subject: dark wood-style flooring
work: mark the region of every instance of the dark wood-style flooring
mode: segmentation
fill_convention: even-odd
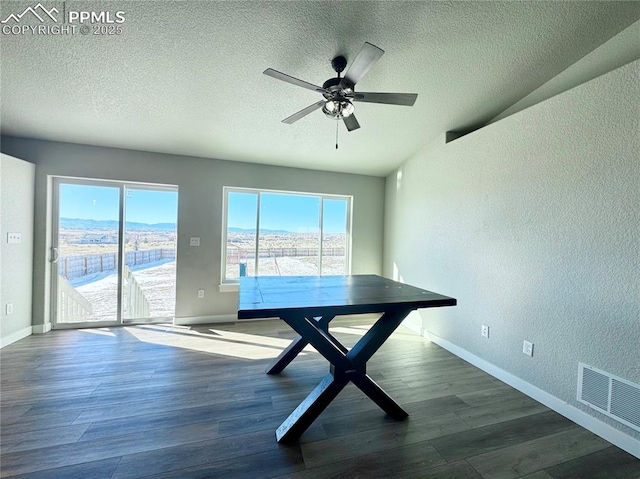
[[[307,349],[279,376],[264,375],[264,368],[294,337],[285,324],[275,320],[203,327],[142,326],[104,329],[56,331],[24,339],[1,350],[1,477],[85,479],[150,477],[161,478],[440,478],[444,479],[517,478],[539,479],[640,478],[640,461],[499,381],[406,329],[400,328],[368,363],[368,372],[410,415],[406,421],[394,422],[356,388],[349,385],[294,446],[277,444],[274,430],[326,374],[328,365],[317,353]],[[370,323],[368,318],[338,318],[332,322],[332,333],[347,345],[354,344]]]

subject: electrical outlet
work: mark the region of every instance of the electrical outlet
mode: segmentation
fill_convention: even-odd
[[[533,350],[534,344],[528,341],[524,340],[523,344],[523,348],[522,350],[523,354],[527,355],[531,357],[533,356]]]
[[[197,297],[200,299],[204,298],[205,296],[205,290],[203,289],[199,289],[197,293]]]
[[[481,335],[486,338],[489,338],[489,326],[485,325],[482,325],[481,328]]]
[[[190,237],[190,246],[194,246],[196,247],[200,246],[200,237]]]

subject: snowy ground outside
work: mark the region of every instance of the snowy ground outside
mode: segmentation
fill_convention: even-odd
[[[176,294],[175,290],[176,264],[175,260],[164,260],[159,262],[140,265],[130,268],[150,305],[149,318],[173,318],[175,314],[175,302]],[[92,304],[93,314],[85,321],[116,321],[117,315],[117,274],[101,273],[76,279],[72,286]],[[317,264],[318,258],[310,257],[279,257],[276,264],[276,258],[261,258],[258,265],[261,275],[317,275]],[[326,274],[343,274],[344,268],[344,257],[325,257],[323,261],[323,269]],[[248,265],[248,274],[251,275],[253,271],[252,265]],[[125,311],[125,322],[128,317]]]
[[[171,261],[159,264],[154,262],[150,268],[148,264],[132,268],[136,280],[140,286],[150,304],[149,317],[173,317],[175,313],[175,289],[176,261]],[[76,290],[84,296],[93,306],[93,314],[87,321],[115,321],[117,317],[117,274],[112,274],[97,280],[77,286]],[[125,312],[125,321],[127,316]]]

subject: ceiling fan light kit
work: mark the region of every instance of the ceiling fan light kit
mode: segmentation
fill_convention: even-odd
[[[345,100],[329,100],[323,105],[322,110],[325,115],[331,118],[337,119],[343,119],[352,115],[355,109],[354,105],[348,100],[344,99]]]
[[[347,66],[347,59],[343,56],[336,56],[331,63],[332,67],[338,76],[324,82],[322,87],[307,82],[269,68],[265,70],[264,74],[291,84],[321,93],[324,98],[283,120],[284,123],[291,124],[318,109],[322,109],[323,113],[330,118],[343,121],[348,131],[352,131],[361,128],[354,115],[355,107],[353,102],[362,102],[408,106],[413,106],[417,98],[417,94],[403,93],[367,93],[355,91],[355,86],[381,57],[385,52],[381,49],[367,42],[366,42],[349,67],[343,78],[341,74]]]

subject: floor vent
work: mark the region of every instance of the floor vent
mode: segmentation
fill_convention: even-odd
[[[640,432],[640,385],[639,385],[579,362],[578,389],[578,401],[591,407]]]

